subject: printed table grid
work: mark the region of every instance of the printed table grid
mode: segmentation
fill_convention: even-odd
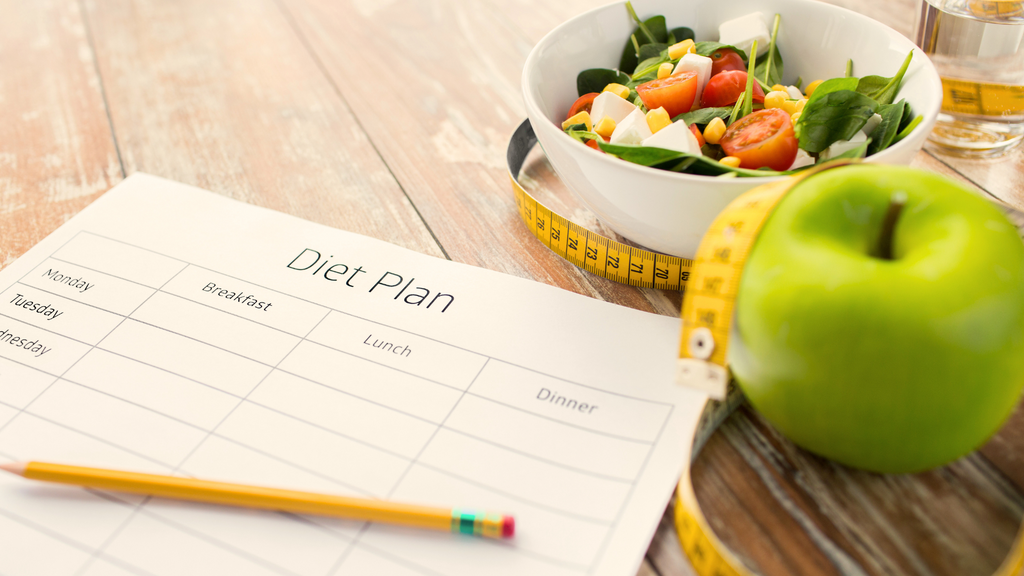
[[[24,406],[16,406],[0,400],[0,404],[16,410],[16,414],[5,422],[0,422],[0,434],[19,418],[27,415],[91,438],[97,441],[146,459],[168,470],[175,471],[185,466],[191,457],[212,437],[254,452],[288,466],[322,478],[349,491],[376,497],[390,497],[415,467],[420,467],[507,497],[532,507],[565,517],[605,527],[605,540],[610,537],[632,495],[637,480],[643,473],[651,454],[651,448],[658,441],[671,413],[671,404],[653,402],[593,388],[599,392],[667,408],[656,436],[646,441],[587,428],[542,414],[474,392],[473,387],[477,379],[489,363],[496,362],[543,376],[548,376],[535,370],[481,354],[380,323],[311,301],[291,297],[324,310],[323,316],[284,354],[278,362],[271,364],[256,358],[251,358],[187,335],[168,331],[176,337],[189,338],[227,353],[237,355],[264,366],[269,370],[246,394],[238,394],[227,391],[195,378],[176,373],[164,367],[141,361],[103,346],[104,340],[127,322],[141,322],[131,317],[156,294],[166,294],[170,297],[181,299],[191,305],[197,304],[201,307],[213,310],[221,314],[229,314],[249,322],[258,323],[250,318],[224,311],[203,302],[163,291],[163,287],[188,268],[207,269],[160,253],[160,256],[179,262],[182,266],[177,272],[157,288],[147,287],[153,293],[126,316],[85,302],[77,303],[118,316],[122,319],[94,345],[76,340],[89,349],[78,360],[99,351],[117,356],[126,361],[137,362],[143,365],[210,389],[238,401],[236,405],[215,426],[208,428],[188,422],[150,406],[146,406],[73,380],[66,376],[78,362],[57,374],[45,373],[56,378]],[[441,421],[437,422],[393,407],[296,373],[279,368],[303,342],[314,342],[306,338],[332,313],[345,315],[388,329],[405,333],[443,345],[483,359],[480,368],[468,386],[462,388],[426,378],[409,372],[404,372],[409,377],[451,390],[458,393],[458,397]],[[469,478],[463,477],[441,467],[419,461],[441,431],[485,445],[487,450],[498,450],[534,460],[547,466],[560,468],[574,474],[587,475],[608,482],[624,484],[627,491],[612,519],[592,517],[531,500],[510,492],[499,490]],[[404,470],[386,493],[371,494],[365,490],[339,479],[301,465],[235,438],[228,437],[218,432],[218,428],[232,417],[238,409],[245,405],[254,406],[328,435],[346,440],[406,462]],[[635,473],[628,477],[592,472],[578,466],[569,465],[551,458],[543,458],[473,433],[445,426],[447,422],[463,400],[468,397],[527,415],[531,418],[540,418],[561,426],[576,428],[582,433],[605,437],[621,444],[635,444],[646,448],[642,461]],[[193,429],[205,436],[176,464],[159,460],[110,440],[99,437],[35,413],[32,409],[33,405],[59,382],[85,390],[92,394],[99,394],[150,414],[153,418],[169,420],[179,426]],[[276,371],[325,389],[327,393],[367,402],[393,412],[400,417],[416,419],[435,427],[433,431],[414,456],[410,457],[379,446],[371,439],[365,440],[283,411],[275,407],[249,398],[271,374]],[[86,570],[92,561],[99,559],[111,562],[122,568],[141,574],[145,572],[107,553],[105,549],[122,529],[139,514],[164,521],[170,526],[184,527],[171,521],[164,519],[158,514],[148,510],[148,499],[138,504],[127,502],[111,495],[104,494],[104,498],[132,508],[132,513],[100,550],[88,550],[91,558],[80,567],[80,572]],[[331,574],[344,567],[343,562],[350,552],[358,547],[379,556],[387,557],[425,574],[433,573],[430,570],[393,555],[377,546],[359,543],[359,539],[367,527],[366,523],[353,538],[336,534],[344,543],[338,559],[331,568]],[[568,563],[564,560],[521,549],[519,551],[542,561],[581,572],[587,571],[595,565],[600,555],[600,549],[589,563]],[[318,342],[316,343],[338,354],[350,356],[356,361],[373,363],[386,370],[402,372],[397,368]],[[65,541],[67,538],[19,517],[15,514],[4,513],[8,519],[21,523],[43,534]],[[50,259],[59,261],[127,282],[142,286],[133,280],[122,278],[104,270],[92,269],[78,263],[65,261],[51,255]],[[222,272],[209,270],[209,272],[234,279],[244,284],[261,288],[273,293],[284,294],[279,291],[254,284],[245,280],[227,275]],[[113,243],[118,241],[88,232],[81,232],[53,253],[58,254],[64,247],[74,242],[81,235],[91,235]],[[24,283],[24,276],[6,289],[10,290],[15,284],[20,284],[67,299],[68,296],[58,294]],[[254,556],[224,543],[223,548],[252,561]],[[43,371],[26,363],[6,357],[3,359],[37,371]],[[290,573],[287,569],[264,562],[271,570],[283,573]],[[482,541],[480,545],[493,546],[506,546],[503,542]],[[558,379],[572,385],[591,388],[585,385]],[[153,324],[149,324],[152,328],[167,331],[164,327]],[[38,328],[65,338],[62,334],[36,326]],[[287,334],[279,329],[260,324],[268,329]],[[11,458],[0,446],[0,456]],[[0,314],[0,317],[11,318],[6,314]],[[317,520],[298,520],[317,523]],[[131,246],[137,249],[146,250],[137,246]],[[29,274],[38,270],[38,265]],[[209,541],[217,541],[204,536]]]

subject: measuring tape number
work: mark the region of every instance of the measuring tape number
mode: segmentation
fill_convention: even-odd
[[[707,392],[711,398],[706,403],[695,433],[691,455],[691,464],[715,430],[745,399],[729,379],[726,356],[735,303],[744,264],[761,228],[777,204],[795,184],[818,172],[854,162],[843,161],[804,171],[791,177],[759,186],[737,197],[718,215],[704,236],[693,260],[669,256],[620,243],[576,225],[538,202],[518,183],[518,174],[537,139],[529,120],[525,120],[511,137],[507,155],[509,174],[520,215],[529,230],[556,254],[598,276],[634,286],[684,291],[681,315],[683,324],[677,373],[677,382]],[[680,545],[700,576],[754,576],[720,540],[711,529],[697,502],[688,465],[677,487],[675,519]],[[1009,554],[993,576],[1017,576],[1024,570],[1024,532],[1019,531]]]

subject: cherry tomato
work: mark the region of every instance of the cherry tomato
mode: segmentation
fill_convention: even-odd
[[[577,99],[571,107],[566,117],[568,119],[582,111],[591,112],[593,101],[600,93],[594,92],[592,93],[585,94]]]
[[[721,48],[714,51],[710,56],[713,61],[711,75],[713,76],[725,71],[731,70],[746,71],[747,68],[743,60],[736,51],[728,48]]]
[[[590,139],[592,140],[586,140],[586,145],[600,152],[604,153],[604,151],[600,148],[598,143],[597,140]]]
[[[690,111],[694,103],[698,82],[697,73],[690,71],[677,73],[662,79],[647,82],[636,87],[636,91],[648,109],[653,110],[663,106],[671,117]]]
[[[728,127],[720,141],[720,145],[726,154],[740,158],[742,168],[754,169],[766,167],[779,171],[787,170],[792,164],[798,151],[798,141],[794,134],[793,127],[789,114],[781,109],[764,109],[752,113],[738,120]]]
[[[703,93],[701,103],[703,107],[722,107],[734,105],[740,94],[745,91],[747,79],[747,72],[735,70],[727,70],[711,77]],[[763,103],[765,94],[758,83],[754,80],[752,102]]]
[[[700,147],[704,146],[706,142],[701,132],[695,124],[690,124],[689,127],[690,131],[694,134]]]

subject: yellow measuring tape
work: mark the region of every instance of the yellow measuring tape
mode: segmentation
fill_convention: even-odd
[[[530,231],[547,246],[564,258],[596,275],[630,285],[685,291],[681,313],[683,324],[677,379],[681,384],[708,392],[712,399],[706,404],[694,437],[691,463],[715,430],[745,399],[729,381],[726,354],[735,301],[744,264],[761,228],[774,207],[795,184],[815,173],[852,162],[835,163],[754,188],[735,199],[718,215],[702,239],[694,260],[673,257],[619,243],[570,222],[533,198],[518,182],[518,174],[537,139],[527,119],[519,127],[510,140],[507,157],[510,177],[520,215]],[[752,576],[752,572],[714,535],[698,504],[687,465],[677,488],[675,520],[681,547],[700,576]],[[1024,532],[1018,532],[1010,552],[994,576],[1018,576],[1024,569]]]
[[[1024,114],[1024,86],[1003,84],[974,82],[947,78],[942,78],[943,94],[942,111],[949,113],[1000,117],[998,116]]]

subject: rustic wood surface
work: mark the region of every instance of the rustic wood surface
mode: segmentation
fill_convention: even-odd
[[[678,314],[679,294],[621,286],[580,271],[548,252],[519,222],[503,168],[505,143],[524,114],[519,77],[528,51],[551,27],[594,6],[585,0],[175,0],[0,0],[0,266],[6,265],[127,174],[144,171],[434,255],[552,284],[588,296],[667,315]],[[1024,512],[1024,414],[1018,413],[982,450],[942,469],[919,475],[883,476],[858,472],[821,460],[793,446],[750,410],[744,408],[731,417],[709,443],[693,467],[698,498],[718,534],[754,571],[767,575],[860,574],[979,575],[989,574],[1005,555]],[[1024,210],[1024,151],[999,160],[970,161],[920,153],[914,165],[945,174]],[[594,230],[613,235],[573,198],[536,151],[522,173],[522,182],[556,211]],[[645,576],[693,575],[676,541],[670,513],[665,515],[638,574]],[[911,34],[916,0],[830,0]]]

